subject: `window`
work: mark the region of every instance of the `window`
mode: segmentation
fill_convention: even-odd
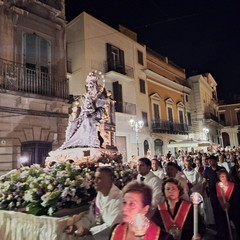
[[[221,113],[219,114],[220,122],[225,125],[225,114],[224,113]]]
[[[142,112],[142,117],[144,124],[145,127],[148,127],[148,120],[147,113],[146,112]]]
[[[191,126],[192,126],[191,115],[191,113],[189,112],[187,112],[187,117],[188,125]]]
[[[168,120],[172,122],[173,122],[173,112],[171,107],[169,107],[167,108],[168,112]]]
[[[115,108],[117,112],[123,112],[123,105],[122,90],[122,85],[117,81],[118,82],[113,82],[113,95],[115,102],[116,100],[115,107]]]
[[[29,142],[25,142],[21,144],[21,155],[27,157],[28,160],[27,165],[29,166],[33,164],[40,164],[43,168],[45,165],[45,160],[48,155],[48,153],[52,150],[52,146],[51,143],[45,142],[35,141],[31,141]]]
[[[40,37],[35,34],[25,33],[23,33],[23,57],[24,63],[29,70],[40,70],[40,72],[45,73],[50,73],[51,57],[51,47],[50,42]]]
[[[145,94],[146,92],[145,85],[145,81],[143,79],[139,79],[140,88],[140,92]]]
[[[179,122],[182,124],[184,124],[183,111],[180,110],[179,113]]]
[[[143,60],[143,53],[142,52],[138,50],[137,53],[138,51],[138,62],[139,64],[144,65]]]
[[[149,142],[146,140],[145,139],[143,144],[144,146],[144,155],[147,156],[147,154],[150,148],[149,146]]]
[[[188,95],[185,95],[186,102],[190,101],[189,100]]]
[[[239,126],[240,124],[240,111],[238,111],[236,112],[237,116],[237,122]]]
[[[156,120],[159,121],[160,119],[159,109],[159,105],[155,103],[153,104],[154,118],[155,122]]]
[[[112,71],[111,70],[124,74],[125,74],[125,70],[124,55],[124,51],[112,45],[107,43],[107,61],[108,71]]]

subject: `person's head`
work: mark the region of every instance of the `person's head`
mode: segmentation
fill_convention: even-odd
[[[226,169],[220,169],[217,173],[219,181],[223,183],[228,183],[226,182],[230,181],[230,178],[228,173]]]
[[[203,166],[209,166],[209,157],[204,154],[202,157],[202,162]]]
[[[212,154],[209,158],[209,165],[212,167],[216,167],[217,165],[218,157],[217,157],[213,155]]]
[[[158,170],[159,165],[159,161],[155,158],[154,157],[151,161],[152,170],[154,171]]]
[[[175,178],[170,178],[172,177],[168,178],[163,182],[162,189],[162,191],[164,196],[167,200],[178,201],[179,197],[181,197],[183,194],[183,189],[179,183]]]
[[[105,195],[107,195],[112,185],[114,179],[114,175],[112,169],[109,167],[100,167],[96,169],[95,175],[94,186],[97,191],[101,192]]]
[[[185,168],[189,170],[192,169],[192,159],[190,158],[186,158],[184,162],[184,164]]]
[[[168,162],[167,165],[166,172],[168,177],[173,177],[173,179],[176,175],[178,171],[178,167],[176,163],[172,162]]]
[[[138,173],[142,175],[143,176],[147,175],[150,171],[151,167],[151,162],[148,158],[144,157],[142,159],[141,157],[138,161],[137,167]]]
[[[202,167],[202,162],[200,158],[196,158],[195,161],[196,167],[198,168]]]
[[[131,222],[133,217],[137,215],[136,214],[140,213],[144,215],[147,215],[151,206],[152,198],[152,189],[148,186],[143,183],[140,183],[136,181],[133,181],[129,183],[123,188],[123,220],[126,224],[127,223]]]
[[[221,163],[225,162],[225,155],[221,154],[219,157],[219,162]]]

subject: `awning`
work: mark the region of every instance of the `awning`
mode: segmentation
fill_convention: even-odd
[[[198,141],[188,140],[182,140],[184,141],[177,142],[173,142],[167,145],[167,148],[181,148],[196,147],[194,148],[201,147],[207,147],[211,146],[211,143],[209,142]]]

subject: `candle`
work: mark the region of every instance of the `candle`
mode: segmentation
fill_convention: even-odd
[[[191,200],[193,204],[194,209],[192,210],[194,210],[193,223],[194,227],[193,232],[194,232],[193,237],[196,238],[199,236],[198,233],[198,206],[203,200],[202,195],[197,192],[193,192],[190,197],[191,197]]]
[[[198,235],[198,205],[196,204],[194,204],[194,221],[193,219],[194,223],[194,235],[192,235],[196,238]]]
[[[149,221],[147,217],[142,214],[138,213],[134,218],[132,223],[130,224],[132,224],[132,228],[134,232],[136,237],[140,237],[144,236],[149,226]]]

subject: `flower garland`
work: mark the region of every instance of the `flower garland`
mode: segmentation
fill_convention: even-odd
[[[87,204],[95,197],[96,192],[93,186],[95,170],[98,164],[94,163],[90,164],[83,163],[77,167],[73,164],[69,163],[58,163],[60,164],[55,164],[53,168],[42,168],[36,164],[29,167],[23,167],[19,169],[15,169],[0,177],[0,208],[8,210],[23,210],[27,213],[39,216],[40,215],[44,215],[53,216],[59,209],[76,207]],[[115,175],[114,183],[121,189],[126,185],[126,183],[136,178],[137,174],[136,169],[132,169],[127,165],[125,165],[120,162],[110,161],[107,165],[112,167]]]

